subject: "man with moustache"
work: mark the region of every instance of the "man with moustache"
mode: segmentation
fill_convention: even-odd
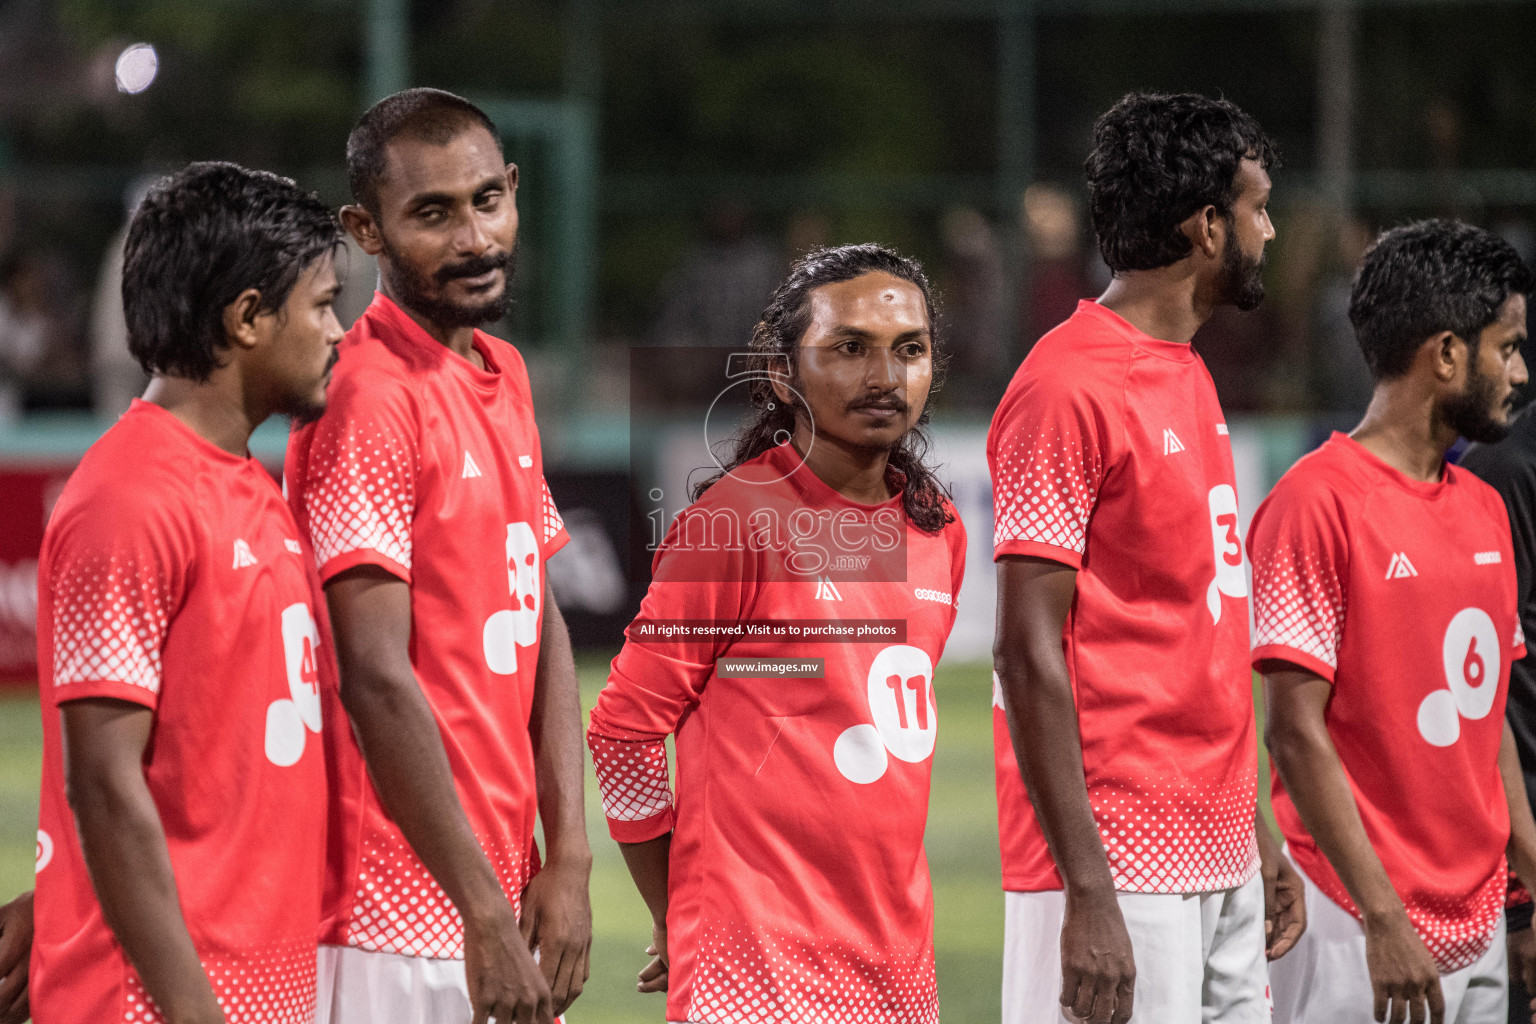
[[[1256,739],[1249,669],[1247,595],[1228,432],[1210,377],[1191,341],[1218,305],[1252,310],[1262,298],[1261,256],[1274,234],[1266,209],[1276,148],[1257,123],[1232,103],[1197,95],[1129,94],[1098,120],[1087,166],[1091,213],[1101,253],[1115,276],[1108,289],[1039,341],[1016,373],[994,418],[987,446],[994,488],[998,599],[994,727],[1006,919],[1002,1019],[1010,1024],[1068,1020],[1266,1022],[1266,917],[1270,957],[1285,953],[1303,926],[1293,875],[1255,814]]]
[[[494,126],[478,107],[443,91],[413,88],[380,101],[362,117],[347,142],[348,171],[355,203],[340,212],[347,231],[380,265],[380,292],[343,341],[327,414],[292,435],[286,468],[289,499],[313,542],[335,627],[346,719],[336,713],[330,866],[320,964],[320,1020],[348,1024],[441,1024],[445,1022],[549,1022],[576,998],[588,973],[590,857],[582,807],[580,712],[570,641],[545,579],[544,563],[568,538],[547,489],[524,363],[516,348],[476,329],[505,315],[516,240],[517,167],[504,163]],[[547,840],[542,862],[532,834],[537,815]]]
[[[1303,875],[1310,928],[1289,958],[1273,968],[1275,1019],[1281,1022],[1454,1021],[1460,1024],[1501,1024],[1506,1020],[1507,984],[1503,910],[1510,866],[1528,889],[1536,882],[1536,829],[1504,708],[1511,663],[1524,656],[1510,527],[1499,493],[1444,457],[1459,436],[1490,443],[1506,434],[1515,388],[1525,383],[1526,301],[1536,281],[1510,245],[1485,230],[1439,219],[1395,228],[1377,239],[1354,282],[1349,315],[1376,386],[1366,416],[1350,435],[1336,434],[1288,471],[1256,513],[1250,534],[1256,629],[1253,664],[1266,677],[1266,737],[1276,770],[1273,793],[1276,818]]]

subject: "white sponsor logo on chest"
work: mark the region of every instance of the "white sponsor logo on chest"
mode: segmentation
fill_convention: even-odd
[[[1176,453],[1186,451],[1185,447],[1178,437],[1171,428],[1165,428],[1163,435],[1163,451],[1165,455],[1170,455]]]
[[[955,603],[950,593],[933,589],[923,588],[914,588],[914,595],[917,599],[935,602],[951,606]]]
[[[1495,550],[1491,551],[1475,552],[1473,556],[1475,564],[1480,565],[1500,564],[1502,560],[1500,551]]]
[[[1400,552],[1392,555],[1384,578],[1388,580],[1411,577],[1415,577],[1419,574],[1406,554]]]
[[[483,477],[482,472],[473,458],[470,453],[466,450],[464,454],[464,460],[461,477],[465,479]]]

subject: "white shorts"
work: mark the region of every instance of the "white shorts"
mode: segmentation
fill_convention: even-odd
[[[469,1024],[472,1016],[463,961],[414,957],[329,945],[319,946],[317,969],[318,1006],[315,1024]]]
[[[319,946],[317,962],[317,1011],[314,1024],[470,1024],[473,1018],[463,961],[406,956],[324,944]],[[569,1017],[559,1017],[556,1024],[563,1024]]]
[[[1263,881],[1257,876],[1242,886],[1212,893],[1178,894],[1117,893],[1118,901],[1132,944],[1136,970],[1132,1024],[1266,1024],[1270,1019],[1264,933]],[[1064,892],[1057,890],[1026,893],[1006,892],[1002,1019],[1005,1024],[1041,1024],[1071,1020],[1059,1002],[1062,982],[1060,936],[1064,912]]]
[[[1308,927],[1296,946],[1270,968],[1277,1024],[1374,1024],[1374,997],[1367,966],[1365,934],[1359,921],[1321,892],[1303,873]],[[1508,982],[1506,966],[1505,924],[1501,913],[1490,948],[1476,963],[1440,977],[1447,1024],[1505,1024],[1507,1018]]]

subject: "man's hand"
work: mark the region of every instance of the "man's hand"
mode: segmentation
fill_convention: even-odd
[[[523,895],[520,928],[530,948],[538,951],[538,963],[551,994],[554,1016],[562,1015],[580,994],[589,975],[589,956],[592,933],[592,924],[588,890],[590,865],[567,867],[551,864],[545,866],[529,883]]]
[[[0,908],[0,983],[0,1024],[22,1024],[29,1016],[28,989],[28,972],[33,933],[33,893],[29,891],[20,895]]]
[[[1125,1024],[1131,1015],[1135,976],[1134,956],[1130,939],[1114,892],[1110,891],[1107,896],[1083,898],[1068,893],[1061,935],[1061,957],[1063,981],[1060,1003],[1071,1017],[1097,1024]]]
[[[1507,938],[1509,972],[1512,978],[1519,978],[1527,994],[1536,993],[1536,930],[1528,927],[1509,932]],[[1536,1024],[1536,998],[1532,998],[1532,1006],[1527,1007],[1531,1021]]]
[[[1398,911],[1378,920],[1368,920],[1365,925],[1367,961],[1374,997],[1375,1020],[1395,1024],[1407,1021],[1444,1024],[1444,1002],[1437,969],[1430,955],[1404,912]]]
[[[1268,826],[1260,820],[1256,825],[1261,863],[1261,875],[1264,885],[1266,954],[1268,960],[1277,960],[1291,950],[1307,928],[1303,880],[1268,831]]]
[[[504,911],[485,922],[466,922],[464,934],[466,979],[473,1013],[473,1024],[487,1024],[492,1017],[500,1024],[553,1024],[551,992],[508,904]]]
[[[639,972],[637,990],[643,993],[667,991],[669,979],[669,956],[667,946],[667,930],[664,920],[660,923],[653,923],[652,931],[653,935],[651,943],[644,952],[654,958]]]

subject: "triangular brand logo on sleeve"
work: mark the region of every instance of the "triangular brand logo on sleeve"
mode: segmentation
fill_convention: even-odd
[[[238,569],[257,564],[257,560],[254,556],[247,542],[243,539],[235,539],[233,549],[233,568]]]
[[[475,478],[483,476],[482,472],[469,453],[466,449],[464,457],[464,463],[461,478]]]
[[[1395,553],[1390,560],[1385,579],[1394,579],[1418,576],[1417,571],[1405,553]]]
[[[1171,428],[1165,428],[1163,435],[1164,437],[1164,454],[1167,455],[1187,450]]]

